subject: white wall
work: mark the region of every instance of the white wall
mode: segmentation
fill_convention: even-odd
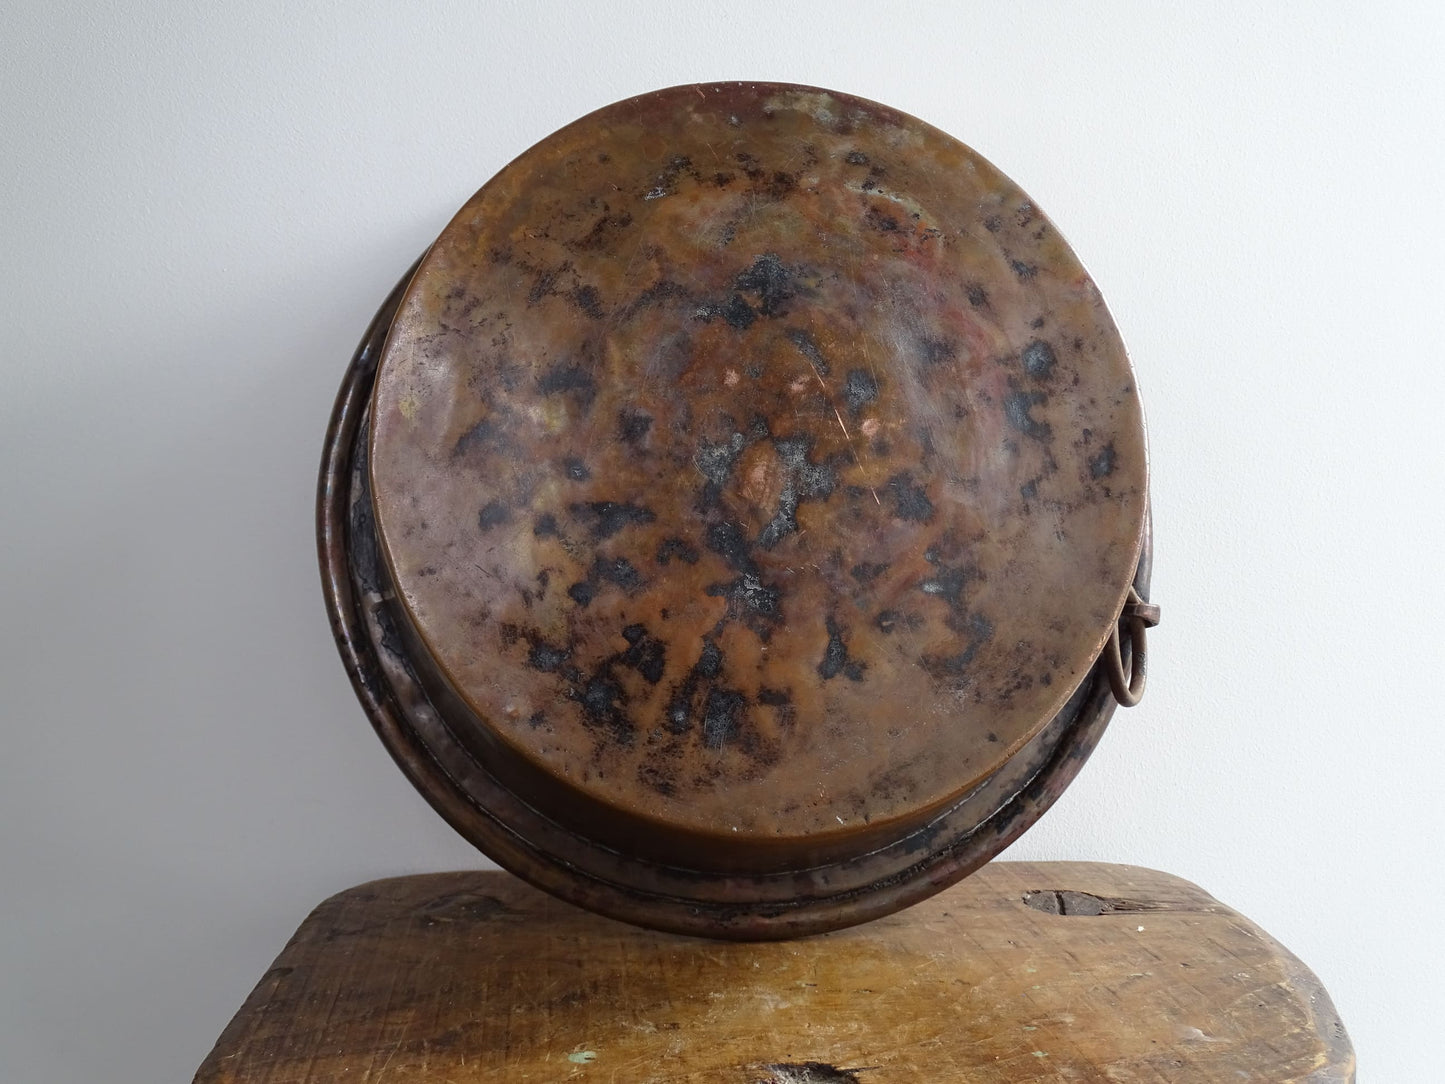
[[[1445,21],[1439,4],[1042,4],[510,4],[240,3],[204,15],[182,0],[113,5],[12,0],[0,22],[0,726],[0,1079],[8,1083],[185,1080],[308,907],[361,879],[480,863],[410,789],[366,724],[330,643],[312,556],[312,482],[334,389],[375,304],[471,191],[528,144],[593,107],[658,86],[720,78],[766,78],[831,86],[895,105],[955,133],[1005,169],[1051,214],[1092,269],[1131,346],[1151,423],[1161,626],[1146,705],[1121,715],[1082,779],[1009,857],[1073,857],[1143,863],[1194,879],[1277,935],[1323,977],[1355,1039],[1366,1084],[1438,1078],[1444,883],[1436,782],[1445,758],[1440,694],[1445,306],[1440,302],[1445,221]]]

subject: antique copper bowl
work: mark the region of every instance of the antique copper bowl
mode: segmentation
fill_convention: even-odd
[[[319,551],[334,631],[357,692],[384,742],[418,788],[455,828],[506,868],[575,903],[640,924],[720,938],[777,938],[849,925],[905,906],[977,869],[1036,821],[1079,770],[1120,699],[1138,698],[1150,560],[1144,422],[1125,350],[1095,287],[1052,224],[1016,186],[965,145],[913,118],[845,94],[773,83],[676,87],[606,107],[553,134],[511,163],[473,197],[383,305],[349,369],[328,430],[319,504]]]

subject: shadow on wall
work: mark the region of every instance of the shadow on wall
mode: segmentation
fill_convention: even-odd
[[[3,486],[16,519],[8,534],[4,684],[11,709],[9,776],[3,792],[5,850],[36,875],[5,886],[4,966],[7,1006],[0,1033],[14,1026],[38,1064],[10,1066],[16,1079],[186,1080],[265,966],[310,907],[335,890],[382,874],[485,864],[416,797],[372,734],[331,645],[315,564],[312,505],[322,438],[335,390],[372,312],[430,235],[425,224],[401,237],[257,282],[251,295],[217,311],[158,313],[144,320],[151,336],[114,342],[105,328],[83,328],[66,336],[87,355],[55,359],[56,381],[38,388],[28,404],[7,403],[3,459],[22,468]],[[83,371],[78,388],[62,374]]]

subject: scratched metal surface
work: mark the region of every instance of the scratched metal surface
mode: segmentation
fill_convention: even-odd
[[[899,832],[959,797],[997,769],[1054,715],[1089,669],[1118,611],[1142,544],[1146,478],[1142,419],[1124,349],[1097,291],[1055,228],[1017,187],[960,142],[910,117],[846,96],[798,88],[731,84],[677,88],[610,106],[549,137],[508,166],[461,210],[425,258],[402,303],[381,360],[373,404],[371,479],[379,539],[412,629],[472,718],[465,722],[605,809],[695,834],[704,845],[777,847]]]
[[[1059,713],[995,774],[917,829],[871,850],[864,844],[828,856],[802,851],[770,856],[746,850],[728,868],[717,848],[699,849],[691,836],[686,850],[669,858],[659,854],[659,832],[626,824],[621,838],[612,837],[598,818],[566,824],[558,806],[522,796],[516,760],[463,741],[466,710],[422,677],[432,669],[408,629],[378,551],[366,453],[369,409],[378,358],[413,267],[382,305],[346,373],[328,429],[318,492],[318,550],[327,604],[340,653],[372,725],[402,770],[446,821],[504,867],[558,896],[602,913],[656,928],[726,939],[775,939],[840,928],[906,908],[978,869],[1034,824],[1078,774],[1107,727],[1116,704],[1100,661]],[[1152,564],[1148,525],[1133,586],[1147,598]]]
[[[986,777],[1048,720],[1086,672],[1112,622],[1139,551],[1145,478],[1142,426],[1127,359],[1097,293],[1058,234],[1016,187],[950,137],[880,107],[814,92],[736,86],[680,89],[616,105],[564,129],[514,162],[467,205],[430,252],[401,307],[378,372],[371,474],[382,546],[414,628],[468,708],[516,751],[605,805],[706,834],[773,842],[913,821]]]

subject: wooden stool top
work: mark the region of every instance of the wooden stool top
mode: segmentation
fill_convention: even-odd
[[[1352,1082],[1354,1053],[1325,990],[1301,962],[1252,923],[1187,881],[1138,867],[1084,863],[993,863],[952,889],[901,913],[860,927],[804,940],[748,944],[708,942],[644,931],[578,910],[499,872],[448,873],[383,880],[353,888],[326,901],[309,916],[234,1018],[195,1077],[197,1084],[321,1084],[332,1081],[443,1084],[591,1081],[612,1084],[896,1084],[900,1082],[1141,1081]]]

